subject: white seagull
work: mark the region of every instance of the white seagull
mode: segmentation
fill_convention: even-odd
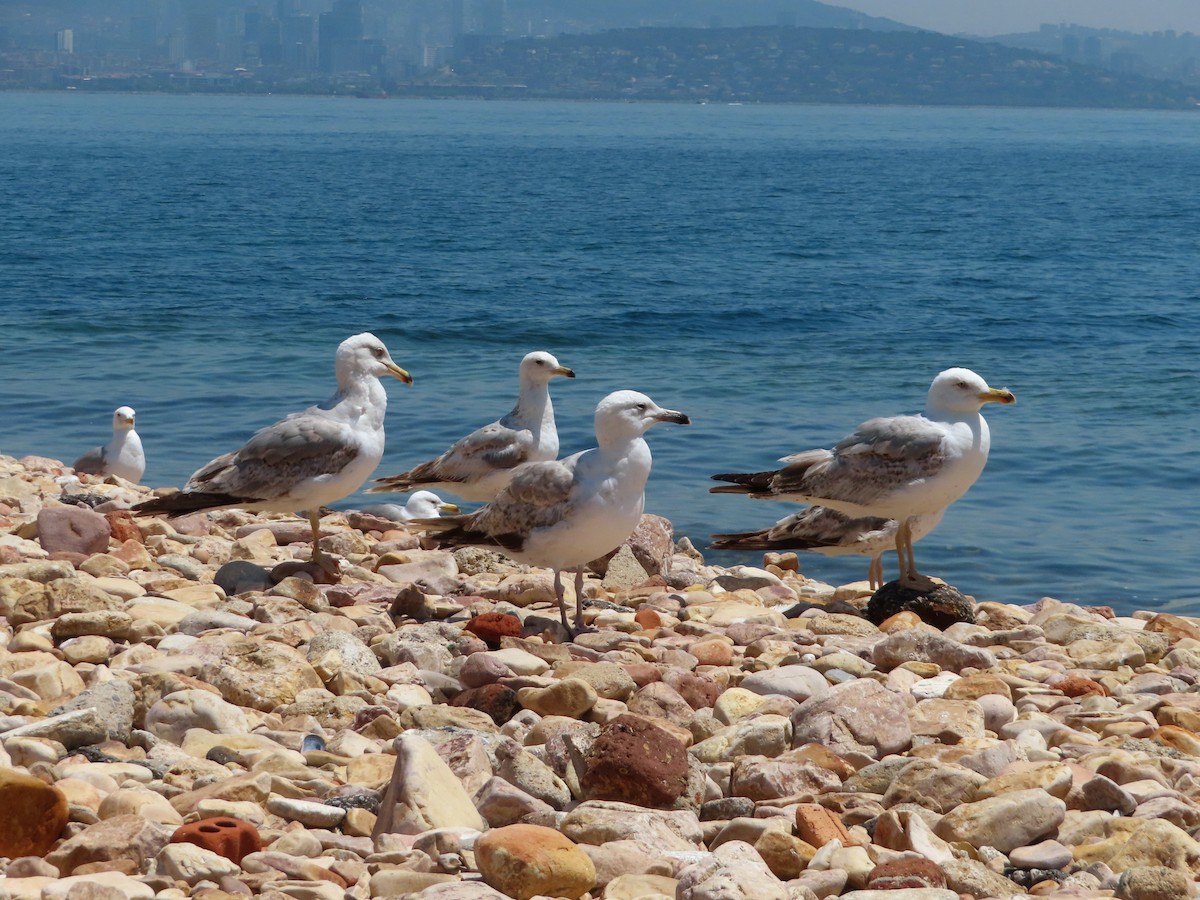
[[[493,499],[508,482],[516,466],[528,462],[552,460],[558,455],[559,442],[549,390],[549,381],[558,376],[574,378],[576,374],[547,352],[535,350],[524,357],[519,368],[519,395],[515,407],[501,419],[477,430],[459,440],[438,457],[400,474],[377,479],[378,485],[368,489],[372,493],[404,492],[423,487],[449,491],[465,500],[482,502]]]
[[[121,406],[114,411],[112,422],[113,431],[112,438],[108,444],[91,449],[76,460],[73,466],[77,473],[81,473],[102,476],[115,475],[134,483],[140,482],[145,470],[145,457],[140,437],[134,429],[136,412],[131,407]]]
[[[471,514],[421,520],[413,523],[436,532],[443,546],[477,545],[498,547],[517,562],[554,569],[554,588],[563,624],[569,631],[560,572],[575,569],[575,629],[582,629],[583,566],[617,548],[636,528],[644,507],[644,491],[653,459],[643,434],[657,422],[690,423],[688,415],[660,407],[646,395],[633,391],[617,391],[600,400],[595,413],[596,447],[556,461],[525,463],[516,469],[510,482],[491,503]]]
[[[979,410],[987,403],[1013,404],[1015,396],[1006,389],[993,389],[977,374],[965,368],[950,368],[936,375],[929,389],[925,410],[921,415],[878,418],[867,421],[831,449],[808,450],[782,459],[789,464],[780,469],[755,473],[730,473],[711,476],[715,480],[732,483],[710,489],[715,493],[744,493],[756,498],[788,500],[831,507],[853,518],[874,517],[898,520],[895,541],[900,567],[900,584],[916,590],[929,590],[933,582],[916,571],[912,548],[912,528],[915,517],[936,515],[962,496],[982,473],[991,444],[988,427]]]
[[[404,505],[393,503],[383,503],[364,507],[362,512],[374,515],[397,522],[408,522],[415,519],[440,517],[444,513],[459,513],[459,507],[455,504],[443,501],[437,494],[427,490],[421,490],[412,494]]]
[[[882,554],[895,548],[895,537],[900,524],[897,520],[876,517],[852,518],[829,507],[813,506],[785,517],[766,529],[750,532],[714,534],[711,550],[801,550],[829,556],[861,555],[871,557],[867,578],[872,589],[877,589],[884,584]],[[930,533],[941,522],[944,511],[916,517],[911,522],[911,538],[914,543]]]
[[[182,491],[146,501],[131,508],[137,514],[183,514],[203,510],[232,507],[265,512],[306,512],[312,529],[312,561],[333,572],[337,565],[318,547],[320,508],[354,493],[376,469],[384,450],[384,421],[387,397],[379,378],[389,374],[410,385],[413,378],[392,360],[383,342],[371,333],[362,333],[344,340],[337,349],[335,367],[338,389],[326,403],[290,415],[256,432],[242,448],[214,459],[193,474]]]

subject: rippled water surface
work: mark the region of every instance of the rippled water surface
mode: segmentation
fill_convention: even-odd
[[[0,290],[4,343],[0,359],[0,452],[72,458],[105,438],[116,405],[134,405],[148,456],[147,484],[173,485],[262,425],[331,393],[333,347],[352,332],[374,330],[417,379],[413,389],[391,382],[384,474],[412,466],[512,405],[517,359],[530,349],[551,349],[581,377],[554,385],[564,453],[590,445],[594,403],[609,390],[634,387],[693,415],[692,428],[656,428],[648,505],[700,545],[711,532],[765,526],[792,507],[707,493],[709,473],[765,467],[782,454],[833,443],[866,417],[918,410],[934,373],[961,364],[1019,395],[1017,406],[987,409],[994,447],[983,477],[917,550],[919,565],[980,598],[1026,602],[1048,595],[1094,604],[1200,612],[1194,508],[1200,496],[1200,314],[1196,285],[1200,203],[1200,121],[1193,115],[1131,112],[380,101],[271,97],[84,96],[0,93]],[[864,576],[867,561],[805,557],[805,572],[836,583]],[[756,553],[720,559],[756,563]]]

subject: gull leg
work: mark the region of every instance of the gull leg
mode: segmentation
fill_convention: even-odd
[[[312,533],[312,550],[311,561],[325,571],[334,576],[340,576],[340,567],[337,560],[319,549],[319,534],[320,508],[307,511]]]
[[[563,627],[570,633],[570,626],[568,622],[565,603],[564,590],[561,579],[561,573],[558,569],[554,569],[554,589]]]
[[[877,590],[883,585],[883,572],[882,553],[872,558],[869,567],[868,577],[869,585],[872,590]]]
[[[916,569],[910,525],[911,519],[905,519],[897,532],[897,551],[899,556],[901,549],[901,541],[903,540],[903,574],[901,578],[902,585],[916,591],[927,592],[935,588],[935,583],[929,578],[918,573]]]
[[[905,537],[908,532],[907,524],[907,520],[903,520],[900,524],[896,531],[895,540],[899,570],[898,581],[902,584],[906,584],[908,576],[907,559],[905,549]]]
[[[583,627],[583,591],[584,577],[583,566],[579,566],[576,570],[575,585],[576,606],[575,623],[576,631],[581,631]]]

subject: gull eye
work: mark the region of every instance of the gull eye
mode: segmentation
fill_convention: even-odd
[[[956,382],[956,387],[963,390],[965,390],[969,387],[965,381],[959,380],[961,381]]]
[[[646,403],[637,403],[636,409],[640,412],[645,412],[647,408]]]
[[[370,349],[372,353],[377,359],[382,359],[385,354],[384,348],[376,346]]]

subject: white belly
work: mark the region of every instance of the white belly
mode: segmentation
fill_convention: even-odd
[[[614,550],[629,537],[639,522],[644,506],[644,493],[640,492],[622,501],[610,494],[601,494],[591,502],[575,510],[570,517],[551,527],[535,530],[529,535],[521,552],[513,555],[519,562],[562,570],[579,567]]]

